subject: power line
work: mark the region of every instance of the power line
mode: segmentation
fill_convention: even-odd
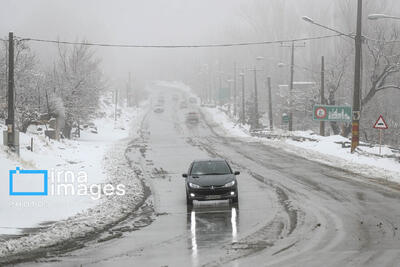
[[[202,48],[223,47],[246,46],[259,45],[280,44],[290,42],[319,40],[324,39],[347,36],[348,35],[342,34],[335,34],[333,35],[325,35],[321,36],[300,38],[294,39],[290,39],[270,41],[248,42],[229,43],[225,43],[190,45],[151,45],[129,44],[114,44],[100,43],[80,42],[76,42],[55,40],[34,38],[20,37],[15,37],[15,41],[28,41],[48,43],[62,44],[69,45],[81,45],[90,46],[109,47],[132,48]],[[364,40],[380,43],[384,43],[388,44],[395,43],[400,43],[400,40],[384,40],[374,39],[366,36],[362,36]],[[0,38],[0,41],[8,42],[8,39]]]
[[[202,44],[186,45],[151,45],[129,44],[116,44],[102,43],[80,42],[75,42],[55,40],[23,37],[16,38],[20,41],[30,41],[35,42],[50,43],[70,45],[80,45],[89,46],[108,47],[131,48],[205,48],[226,47],[243,46],[260,45],[279,44],[287,42],[308,41],[314,40],[318,40],[342,36],[342,34],[335,34],[333,35],[329,35],[310,37],[301,38],[286,40],[265,41],[255,42],[249,42],[227,43]]]

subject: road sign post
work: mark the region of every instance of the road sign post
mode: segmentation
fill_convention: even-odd
[[[379,131],[379,155],[381,155],[382,139],[382,130],[388,129],[388,126],[382,115],[380,115],[378,119],[372,128],[380,130]]]
[[[382,129],[379,129],[379,155],[381,155],[382,140]]]
[[[290,115],[286,113],[284,113],[282,114],[281,123],[281,127],[290,131],[289,129],[289,125],[290,119],[289,117]]]
[[[282,116],[282,123],[284,124],[288,124],[290,119],[288,114],[287,113],[283,113]]]

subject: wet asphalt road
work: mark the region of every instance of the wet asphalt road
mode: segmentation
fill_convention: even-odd
[[[159,114],[150,112],[143,122],[142,139],[134,141],[141,144],[141,158],[131,158],[132,162],[141,166],[152,192],[152,201],[139,217],[147,218],[151,217],[151,221],[143,219],[144,227],[137,231],[124,233],[122,237],[99,243],[91,242],[85,248],[67,253],[58,257],[40,260],[36,263],[26,263],[22,266],[218,266],[222,265],[231,266],[400,266],[400,191],[371,179],[307,160],[248,139],[228,138],[220,127],[210,122],[205,114],[198,126],[189,126],[185,124],[182,112],[169,95],[166,95],[166,111]],[[193,210],[186,210],[184,179],[180,177],[192,160],[206,157],[222,157],[228,159],[235,170],[241,171],[238,181],[239,185],[239,208],[222,201],[195,203]]]

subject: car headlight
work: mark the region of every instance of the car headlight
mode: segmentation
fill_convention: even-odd
[[[189,182],[189,187],[196,189],[200,188],[200,186],[196,184],[190,183]]]
[[[230,182],[225,184],[224,187],[231,187],[235,185],[235,181],[234,180]]]

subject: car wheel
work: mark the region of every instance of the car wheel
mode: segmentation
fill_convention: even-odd
[[[237,193],[236,195],[237,196],[232,199],[232,203],[238,203],[239,202],[239,198]]]
[[[190,199],[188,195],[187,196],[186,198],[187,206],[192,206],[193,204],[193,200]]]

